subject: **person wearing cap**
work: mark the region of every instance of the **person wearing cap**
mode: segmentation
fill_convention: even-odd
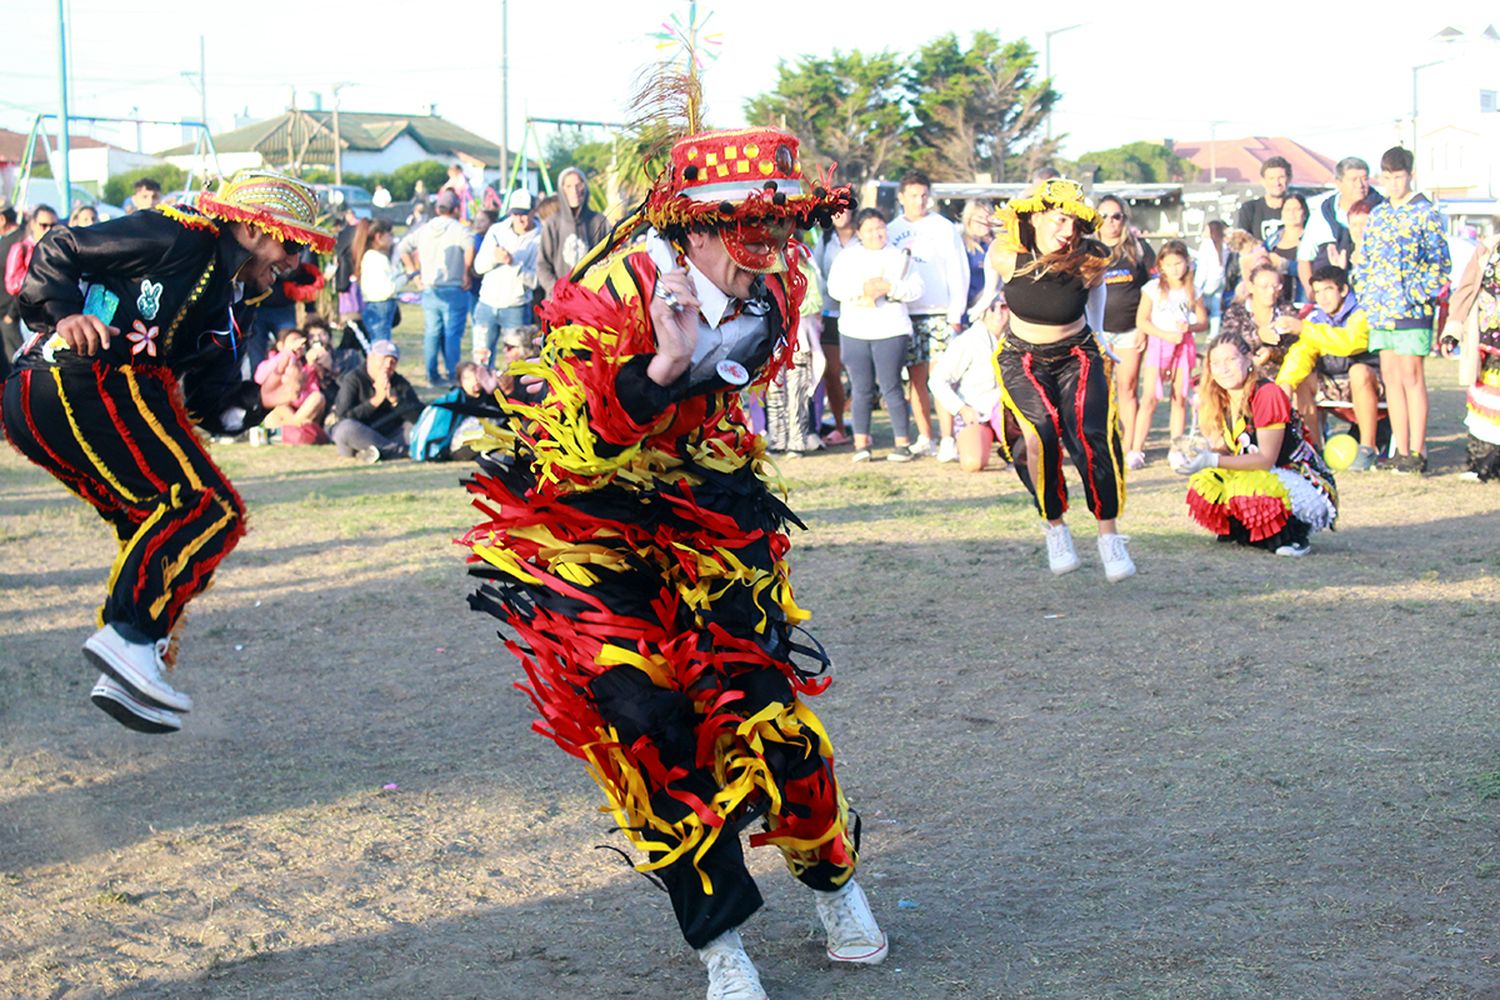
[[[84,657],[103,672],[91,693],[93,702],[130,729],[152,733],[176,731],[193,702],[163,676],[176,651],[176,630],[188,602],[209,584],[216,567],[244,533],[245,504],[208,454],[196,430],[234,435],[258,423],[266,412],[299,396],[302,370],[291,354],[259,384],[241,377],[240,316],[244,298],[263,295],[293,271],[304,248],[330,251],[333,237],[316,226],[316,198],[303,183],[266,171],[243,171],[189,205],[162,205],[83,229],[56,227],[39,241],[19,296],[20,314],[33,334],[3,392],[4,431],[15,446],[92,506],[114,528],[119,544],[95,631],[84,644]]]
[[[1055,177],[1041,182],[996,212],[997,236],[989,255],[1011,314],[1010,328],[995,357],[1003,408],[1016,422],[1021,433],[1003,444],[1044,519],[1049,568],[1059,576],[1080,566],[1065,516],[1068,498],[1061,460],[1065,445],[1083,481],[1085,499],[1099,526],[1098,549],[1107,580],[1117,582],[1135,574],[1135,566],[1116,524],[1125,496],[1124,462],[1110,366],[1095,337],[1102,329],[1109,250],[1087,237],[1099,219],[1077,182]]]
[[[411,430],[423,407],[411,384],[396,371],[400,356],[400,349],[391,339],[373,340],[363,367],[349,371],[340,378],[334,409],[336,419],[329,436],[343,456],[360,458],[369,463],[395,458],[405,453]]]
[[[497,342],[505,332],[514,331],[533,322],[530,309],[531,295],[537,284],[536,270],[539,232],[533,225],[531,192],[521,187],[511,192],[506,202],[506,219],[489,228],[476,254],[474,270],[482,276],[473,329],[473,360],[492,369],[497,368]]]
[[[430,385],[445,385],[455,380],[470,303],[470,274],[475,254],[470,228],[458,219],[459,198],[450,187],[439,192],[434,204],[434,217],[409,232],[396,247],[407,273],[419,271],[423,290],[422,305],[425,320],[424,353],[427,380]],[[438,363],[440,354],[446,368],[446,379],[440,376]]]
[[[1000,405],[1000,393],[994,369],[994,358],[1000,341],[1009,323],[1009,314],[1003,295],[996,293],[988,302],[978,301],[972,311],[978,318],[969,328],[952,340],[947,349],[932,365],[929,376],[929,386],[933,396],[954,418],[956,446],[960,468],[966,472],[978,472],[988,467],[996,440],[1004,437],[1005,416]]]
[[[825,689],[826,654],[800,627],[810,617],[794,600],[788,577],[786,527],[799,522],[774,491],[763,439],[750,429],[739,395],[784,373],[799,349],[798,315],[808,278],[789,262],[791,233],[849,205],[849,190],[803,177],[797,138],[772,128],[691,134],[677,141],[645,201],[556,285],[540,311],[545,338],[540,360],[512,366],[512,372],[546,386],[539,401],[501,401],[512,420],[496,430],[469,488],[486,519],[465,536],[484,584],[470,603],[506,622],[542,718],[538,728],[587,764],[626,839],[645,856],[637,868],[662,880],[685,938],[708,968],[710,997],[760,999],[765,995],[736,930],[763,902],[746,866],[739,833],[754,826],[750,844],[779,847],[792,874],[811,890],[833,961],[874,964],[886,958],[887,943],[855,878],[860,826],[839,788],[828,733],[804,699]]]

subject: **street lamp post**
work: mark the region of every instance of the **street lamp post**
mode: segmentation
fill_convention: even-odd
[[[59,181],[61,219],[67,220],[71,214],[70,139],[69,85],[68,76],[68,28],[66,8],[66,0],[58,0],[59,55],[60,103],[60,163],[54,168]]]
[[[1439,65],[1449,60],[1437,60],[1412,67],[1412,97],[1411,128],[1411,149],[1414,172],[1420,169],[1417,164],[1418,126],[1417,122],[1419,105],[1418,92],[1419,71]]]
[[[339,111],[340,113],[340,91],[350,85],[342,82],[336,84],[332,87],[333,99],[332,119],[333,131],[333,156],[334,184],[343,185],[342,170],[341,139]]]
[[[509,107],[508,100],[508,0],[501,0],[501,111],[499,159],[500,163],[499,182],[496,187],[504,198],[507,194],[509,169],[508,130]]]
[[[1044,73],[1049,84],[1052,78],[1052,74],[1050,54],[1051,48],[1051,40],[1054,36],[1083,26],[1075,23],[1064,27],[1050,30],[1044,32]],[[1049,104],[1046,120],[1046,137],[1050,140],[1053,136],[1053,114]]]

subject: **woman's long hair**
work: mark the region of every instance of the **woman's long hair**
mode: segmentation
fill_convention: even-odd
[[[1195,311],[1199,301],[1194,279],[1195,267],[1187,246],[1183,241],[1173,239],[1163,244],[1157,252],[1158,269],[1162,260],[1171,256],[1181,257],[1187,263],[1187,270],[1183,280],[1189,309]],[[1164,272],[1161,272],[1158,284],[1163,301],[1170,289]]]
[[[1230,394],[1212,376],[1212,356],[1215,349],[1224,346],[1233,347],[1250,364],[1246,379],[1253,383],[1255,376],[1253,348],[1242,336],[1232,332],[1221,332],[1210,340],[1204,358],[1204,365],[1198,388],[1199,410],[1199,425],[1209,437],[1228,433],[1235,417],[1248,417],[1252,392],[1243,393],[1238,409],[1232,408]]]
[[[375,237],[381,233],[393,232],[391,223],[382,219],[371,220],[362,220],[358,222],[351,250],[353,261],[352,275],[357,280],[361,277],[362,260],[365,253],[373,245]]]
[[[1091,288],[1099,283],[1110,264],[1110,258],[1101,244],[1077,234],[1071,245],[1044,255],[1039,254],[1030,213],[1020,215],[1018,219],[1021,243],[1033,256],[1032,260],[1015,271],[1013,277],[1032,275],[1035,281],[1053,272],[1079,275],[1085,287]]]
[[[1096,208],[1102,213],[1103,207],[1107,202],[1117,206],[1124,217],[1121,242],[1112,248],[1105,244],[1110,253],[1107,268],[1125,267],[1133,270],[1145,255],[1140,240],[1136,238],[1131,229],[1131,217],[1128,207],[1119,197],[1107,195],[1100,198]]]
[[[993,214],[994,208],[989,202],[981,201],[968,201],[963,211],[960,222],[960,229],[965,249],[971,252],[984,248],[968,234],[969,223],[977,218],[983,218],[988,221]]]

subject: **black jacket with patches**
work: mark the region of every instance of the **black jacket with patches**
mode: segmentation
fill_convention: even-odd
[[[39,242],[18,298],[20,315],[34,336],[18,365],[25,368],[112,365],[162,366],[171,369],[181,385],[189,416],[211,432],[235,432],[263,418],[258,385],[242,377],[238,328],[249,321],[234,275],[251,256],[230,234],[184,205],[165,212],[153,209],[81,229],[56,227]],[[79,356],[50,334],[61,319],[83,313],[93,315],[118,331],[107,348],[90,357]]]

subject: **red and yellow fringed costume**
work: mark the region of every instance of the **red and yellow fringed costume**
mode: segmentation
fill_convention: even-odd
[[[505,402],[511,418],[468,487],[485,519],[463,538],[485,583],[470,602],[504,621],[541,718],[534,727],[587,764],[621,830],[665,884],[686,940],[696,948],[743,922],[762,902],[744,863],[738,832],[759,819],[751,845],[777,845],[794,875],[813,889],[832,890],[849,880],[856,862],[857,829],[834,775],[832,744],[817,716],[800,698],[821,692],[828,682],[807,669],[827,666],[821,650],[794,643],[793,630],[809,616],[793,599],[787,570],[787,522],[800,524],[776,494],[761,439],[749,429],[736,386],[713,373],[663,389],[644,376],[656,347],[650,312],[668,242],[690,225],[720,233],[742,215],[792,217],[802,222],[846,203],[848,191],[806,190],[791,135],[760,131],[696,135],[674,146],[672,171],[643,208],[561,282],[540,312],[546,339],[540,362],[515,368],[546,379],[546,394],[538,403]],[[788,365],[804,280],[783,264],[766,268],[763,294],[746,306],[755,352],[744,366],[762,384]],[[655,250],[629,240],[648,225]]]
[[[1228,454],[1243,454],[1260,449],[1259,432],[1276,429],[1285,431],[1272,468],[1263,470],[1206,468],[1192,474],[1185,503],[1193,520],[1222,539],[1273,550],[1285,544],[1306,545],[1312,533],[1333,527],[1338,515],[1338,494],[1333,474],[1306,436],[1298,415],[1284,391],[1270,380],[1260,380],[1253,388],[1247,412],[1226,417],[1224,423],[1210,432],[1224,444]]]

